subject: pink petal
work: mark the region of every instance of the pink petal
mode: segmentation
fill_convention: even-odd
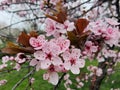
[[[119,25],[120,23],[117,22],[117,21],[110,18],[105,18],[106,22],[112,25]]]
[[[80,72],[80,70],[78,66],[76,65],[72,65],[72,67],[70,69],[73,74],[79,74]]]
[[[41,61],[41,67],[42,69],[46,69],[51,65],[51,61],[49,60],[43,60],[45,61]]]
[[[37,59],[41,60],[45,60],[46,56],[46,54],[42,51],[37,51],[34,53],[34,57]]]
[[[71,67],[71,63],[67,61],[67,62],[64,63],[64,66],[66,70],[69,70]]]
[[[80,60],[76,60],[78,61],[76,62],[79,67],[82,68],[85,66],[85,60],[81,59],[78,59]]]
[[[40,60],[37,64],[36,69],[36,71],[39,71],[41,69],[41,65]]]
[[[49,82],[53,84],[54,85],[56,85],[58,83],[59,77],[57,73],[55,72],[50,72]]]
[[[32,59],[30,62],[30,66],[34,66],[39,62],[35,59]]]
[[[54,57],[52,58],[53,62],[52,60],[53,65],[61,65],[62,63],[62,61],[60,57]]]

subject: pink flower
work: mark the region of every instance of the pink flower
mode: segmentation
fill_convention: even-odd
[[[45,36],[43,35],[39,35],[37,38],[33,37],[31,37],[29,41],[31,46],[32,46],[37,50],[42,49],[43,45],[44,47],[45,41],[46,43]]]
[[[106,22],[110,24],[111,25],[119,25],[120,23],[117,22],[117,21],[110,18],[105,18]]]
[[[64,81],[65,80],[69,79],[70,75],[68,74],[67,73],[64,77]]]
[[[87,41],[85,44],[85,51],[88,53],[86,54],[90,53],[95,52],[98,50],[97,46],[94,45],[91,41]]]
[[[18,71],[21,69],[20,63],[19,65],[17,62],[14,68],[15,69]]]
[[[80,51],[79,49],[72,49],[71,52],[67,51],[62,54],[62,56],[64,60],[64,66],[66,70],[72,70],[70,71],[74,74],[79,74],[80,72],[80,68],[83,68],[85,64],[85,61],[82,59],[80,59],[80,54],[81,56]]]
[[[9,56],[6,56],[2,57],[2,63],[4,63],[4,64],[10,60],[10,57]]]
[[[54,34],[56,31],[56,22],[54,20],[47,18],[45,21],[46,26],[45,31],[47,32],[47,36],[49,36],[54,35]]]
[[[118,46],[118,44],[120,37],[120,33],[118,29],[110,27],[109,26],[106,30],[104,37],[105,37],[105,42],[111,46],[115,45]]]
[[[76,28],[75,27],[74,23],[67,20],[64,22],[64,26],[67,31],[72,31]]]
[[[63,63],[60,57],[56,56],[54,56],[50,51],[49,53],[41,51],[36,51],[34,54],[35,59],[33,59],[30,63],[31,66],[35,66],[35,64],[37,68],[35,69],[39,70],[40,68],[43,69],[48,69],[51,64],[55,65],[58,66],[56,65],[61,65]],[[39,66],[38,67],[38,65],[39,65]]]
[[[58,72],[48,72],[44,74],[43,77],[44,80],[47,80],[54,85],[56,85],[58,83],[59,77],[57,73]]]
[[[3,69],[7,67],[7,64],[4,64],[4,63],[0,65],[0,69]]]
[[[24,63],[27,59],[27,56],[23,53],[18,53],[16,57],[15,56],[15,61],[20,64]]]
[[[67,39],[65,39],[61,37],[56,40],[56,44],[59,46],[61,53],[66,51],[69,47],[70,45],[70,41]]]
[[[101,68],[98,68],[96,71],[96,75],[99,76],[103,75],[101,74],[103,73]]]
[[[7,82],[7,80],[3,79],[4,80],[0,80],[0,86],[3,85],[5,85]]]

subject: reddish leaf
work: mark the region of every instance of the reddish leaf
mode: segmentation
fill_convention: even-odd
[[[13,44],[15,43],[9,42],[8,42],[6,46],[6,47],[1,50],[3,52],[1,53],[11,54],[9,55],[20,53],[20,52],[27,53],[33,53],[34,52],[33,48],[29,47],[24,48],[26,47],[18,47],[20,46]]]
[[[79,38],[78,42],[80,49],[83,49],[86,41],[91,32],[92,31],[87,31],[83,33],[79,36]]]
[[[46,17],[53,19],[51,20],[55,20],[55,21],[63,24],[67,19],[67,12],[65,10],[61,10],[56,14],[54,15],[56,16],[53,16],[46,14]]]
[[[64,9],[64,11],[60,11],[57,15],[57,18],[60,23],[64,23],[67,19],[67,13]]]
[[[86,19],[80,18],[82,19],[78,19],[75,24],[76,26],[77,31],[80,36],[82,34],[84,30],[87,26],[89,23],[90,22]]]
[[[29,42],[30,36],[28,35],[24,32],[23,32],[19,35],[18,39],[18,43],[19,43],[24,46],[27,47],[31,46],[30,45]]]
[[[71,42],[72,46],[73,45],[77,44],[78,40],[78,39],[74,33],[72,32],[67,32],[68,38]]]
[[[37,37],[38,35],[38,33],[34,31],[32,31],[29,33],[30,37]]]

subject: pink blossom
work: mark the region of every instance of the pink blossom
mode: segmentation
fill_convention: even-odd
[[[0,69],[3,69],[7,67],[7,64],[1,64],[0,67]]]
[[[10,57],[9,56],[6,56],[2,57],[2,63],[4,63],[4,64],[10,60]]]
[[[74,23],[67,20],[64,22],[65,29],[68,31],[72,31],[76,28],[75,27]]]
[[[30,78],[30,83],[33,84],[35,80],[35,78]]]
[[[99,63],[100,62],[104,62],[105,60],[105,58],[99,53],[97,57]]]
[[[83,82],[79,82],[77,86],[77,88],[80,88],[84,86],[84,83]]]
[[[20,64],[25,62],[27,58],[27,56],[23,53],[18,53],[16,57],[15,56],[15,61]]]
[[[56,43],[60,48],[61,53],[65,51],[69,48],[70,44],[70,41],[67,39],[65,39],[61,37],[57,39],[56,42]]]
[[[3,85],[5,85],[7,82],[7,80],[3,79],[4,80],[0,80],[0,86]]]
[[[21,69],[21,65],[17,63],[16,64],[14,68],[15,69],[18,71]]]
[[[110,24],[111,25],[119,25],[120,23],[119,24],[116,20],[109,18],[105,18],[106,22]]]
[[[90,41],[87,41],[85,44],[85,52],[86,50],[87,54],[89,53],[93,53],[97,51],[98,50],[97,46],[93,45],[95,44]]]
[[[56,56],[54,56],[51,52],[47,53],[49,52],[37,51],[34,53],[34,56],[36,60],[32,60],[30,64],[33,66],[37,64],[38,67],[41,66],[40,67],[40,68],[45,69],[49,68],[49,67],[51,64],[56,65],[61,65],[62,63],[62,61],[60,57]],[[37,63],[38,61],[40,65],[38,66],[38,63]]]
[[[106,30],[104,37],[105,37],[105,42],[111,46],[115,45],[118,46],[118,43],[120,38],[120,34],[118,33],[120,33],[118,29],[110,27],[109,26]]]
[[[45,41],[46,43],[45,36],[43,35],[39,35],[37,38],[33,37],[31,37],[29,41],[31,46],[33,46],[35,49],[36,50],[42,49],[43,45],[44,47]]]
[[[72,49],[71,52],[67,51],[62,54],[62,56],[65,62],[64,61],[64,66],[66,70],[72,70],[70,71],[74,74],[79,74],[80,72],[80,68],[83,68],[85,64],[85,61],[82,59],[80,59],[80,50],[78,49]]]
[[[54,34],[56,31],[56,22],[54,20],[47,18],[45,21],[46,26],[45,31],[47,32],[47,36],[49,36],[54,35]]]
[[[70,75],[68,74],[67,73],[64,77],[64,81],[65,80],[69,79]]]
[[[101,74],[103,73],[101,68],[98,68],[96,71],[96,75],[99,76],[103,75]]]
[[[48,72],[44,74],[43,77],[44,80],[48,80],[51,84],[56,85],[58,83],[59,77],[57,73],[55,72]]]

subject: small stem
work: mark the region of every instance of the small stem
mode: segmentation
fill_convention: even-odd
[[[27,78],[32,74],[34,73],[35,69],[35,68],[27,74],[20,80],[16,83],[12,89],[12,90],[16,90],[17,87]]]

